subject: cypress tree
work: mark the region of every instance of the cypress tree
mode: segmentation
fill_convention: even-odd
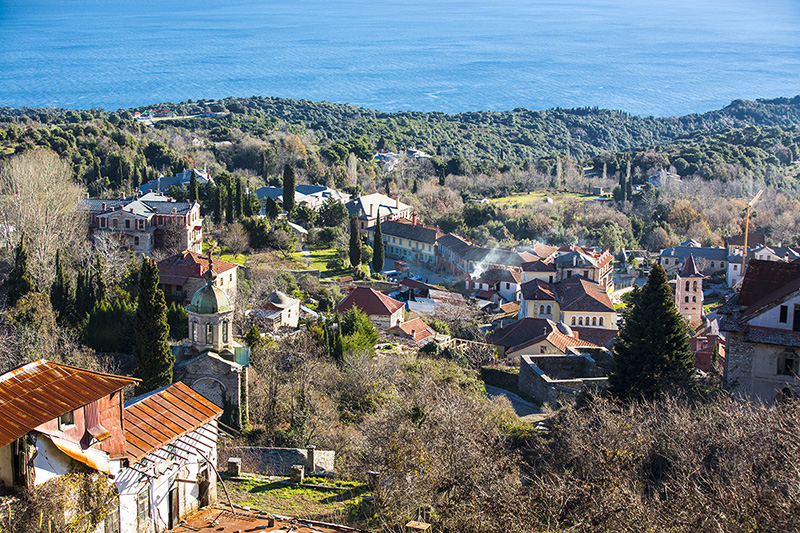
[[[627,191],[625,175],[621,167],[619,171],[620,175],[619,178],[620,198],[623,203],[626,199],[626,195]]]
[[[245,344],[250,348],[253,349],[263,344],[261,333],[256,324],[252,324],[246,333],[244,337]]]
[[[154,390],[172,383],[174,358],[168,343],[169,329],[167,318],[167,307],[163,291],[158,286],[158,268],[152,259],[144,258],[139,280],[135,327],[137,345],[134,352],[137,365],[136,376],[143,381],[136,388],[137,395]]]
[[[229,224],[233,223],[235,214],[234,211],[234,195],[233,191],[229,189],[227,192],[227,203],[225,212],[226,218],[226,222]]]
[[[195,173],[192,172],[189,185],[189,200],[193,202],[198,201],[199,195],[199,191],[198,184]]]
[[[380,273],[383,269],[385,258],[384,244],[382,238],[382,234],[380,217],[378,217],[376,223],[374,236],[373,253],[372,264],[374,272]]]
[[[283,181],[283,209],[287,212],[287,216],[291,219],[291,215],[295,206],[295,187],[296,178],[294,169],[287,163],[284,168]]]
[[[253,216],[253,197],[252,193],[248,192],[245,197],[243,208],[243,213],[244,217],[249,217]]]
[[[273,220],[278,216],[279,212],[277,204],[271,197],[267,197],[265,204],[265,210],[267,217]]]
[[[631,165],[631,161],[628,159],[626,167],[626,197],[628,201],[632,201],[632,186]]]
[[[214,192],[213,211],[213,218],[215,223],[219,224],[222,219],[222,206],[221,189],[221,185],[216,187]]]
[[[76,322],[79,324],[87,317],[93,308],[95,303],[91,277],[86,271],[82,270],[78,272],[76,285],[75,298],[75,310]]]
[[[7,280],[9,303],[14,306],[20,298],[34,290],[34,286],[33,281],[28,270],[28,253],[24,242],[25,236],[23,232],[15,249],[14,260],[14,265]]]
[[[93,277],[93,300],[95,304],[101,304],[106,301],[108,292],[106,283],[104,277],[104,269],[102,260],[99,254],[95,252],[95,271]]]
[[[236,183],[235,211],[235,215],[237,219],[241,218],[243,214],[243,195],[241,179],[237,178]]]
[[[694,356],[689,347],[689,337],[686,323],[674,304],[672,291],[667,282],[666,273],[660,265],[654,263],[646,285],[633,294],[633,308],[626,314],[625,321],[614,347],[615,367],[609,378],[610,390],[616,396],[623,399],[642,398],[651,399],[664,390],[686,388],[692,385],[694,374]]]
[[[63,265],[59,248],[56,253],[56,257],[55,261],[56,267],[56,273],[50,288],[50,301],[53,308],[58,314],[59,321],[63,319],[66,306],[66,294],[68,293],[67,284],[63,270]]]
[[[356,268],[360,265],[361,253],[361,246],[357,218],[351,215],[350,222],[349,256],[352,267]]]

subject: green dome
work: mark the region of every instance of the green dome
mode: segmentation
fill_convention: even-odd
[[[225,291],[214,286],[207,284],[196,291],[191,300],[188,310],[190,312],[207,315],[225,313],[233,311],[233,307]]]

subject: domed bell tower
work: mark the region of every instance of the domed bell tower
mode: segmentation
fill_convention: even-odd
[[[190,347],[199,352],[213,351],[227,359],[232,359],[234,354],[233,326],[232,322],[234,309],[225,291],[215,286],[217,275],[213,268],[213,257],[209,253],[209,266],[204,275],[206,285],[195,292],[188,308],[189,341]]]

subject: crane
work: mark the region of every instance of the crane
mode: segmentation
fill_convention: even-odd
[[[748,247],[749,225],[749,221],[751,209],[754,204],[758,201],[763,192],[762,188],[751,201],[747,204],[746,209],[746,221],[744,239],[744,243],[742,263],[741,274],[742,278],[744,277],[745,265]]]

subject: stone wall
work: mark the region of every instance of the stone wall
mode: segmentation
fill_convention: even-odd
[[[292,465],[303,465],[305,469],[305,475],[309,475],[315,472],[323,472],[330,473],[334,471],[335,452],[330,450],[313,450],[313,470],[308,460],[309,449],[231,446],[233,447],[219,447],[219,470],[225,470],[228,458],[235,457],[241,458],[241,472],[283,476],[289,476]]]
[[[223,414],[220,419],[222,423],[235,428],[241,428],[242,403],[246,413],[247,393],[247,368],[225,360],[215,354],[209,353],[183,363],[176,364],[174,370],[174,380],[183,382],[218,406],[223,408]]]
[[[607,379],[603,374],[602,370],[587,357],[579,356],[543,356],[523,355],[520,359],[520,371],[518,385],[519,389],[529,395],[542,404],[555,404],[574,400],[575,395],[581,390],[587,387],[602,387],[606,385]]]
[[[744,341],[744,333],[740,332],[727,332],[726,339],[726,346],[727,352],[725,360],[724,375],[724,386],[730,391],[732,395],[742,398],[749,398],[752,390],[752,375],[753,371],[752,366],[754,354],[754,344]]]

